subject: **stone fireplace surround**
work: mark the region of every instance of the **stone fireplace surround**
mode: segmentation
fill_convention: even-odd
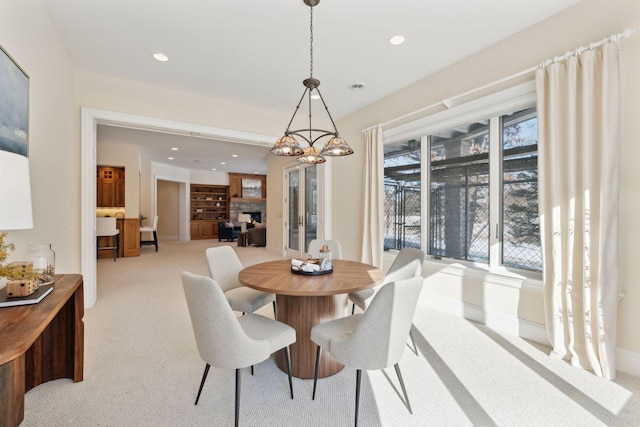
[[[235,223],[237,222],[239,214],[248,213],[259,213],[261,223],[266,223],[266,201],[258,201],[256,202],[231,202],[230,207],[230,220]]]

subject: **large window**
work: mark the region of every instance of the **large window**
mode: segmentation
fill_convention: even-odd
[[[420,248],[421,238],[421,164],[420,141],[413,140],[406,143],[396,144],[385,148],[384,168],[385,172],[385,192],[384,211],[385,215],[384,230],[384,249],[401,249],[405,247]]]
[[[430,175],[429,238],[428,253],[435,256],[483,262],[489,261],[489,121],[482,121],[475,123],[470,123],[430,135]]]
[[[535,109],[528,109],[502,118],[502,166],[501,217],[502,263],[506,266],[542,271],[542,262],[539,225],[538,206],[537,119]]]
[[[535,108],[527,108],[513,113],[464,122],[443,130],[426,133],[421,139],[385,146],[385,248],[422,247],[435,258],[450,258],[488,264],[493,267],[500,266],[540,271],[542,267],[538,216],[537,171],[537,120]],[[421,188],[429,189],[421,194],[428,200],[420,199]],[[429,172],[421,175],[422,169]],[[428,216],[424,219],[421,212]]]

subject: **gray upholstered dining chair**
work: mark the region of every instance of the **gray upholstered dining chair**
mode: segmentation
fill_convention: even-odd
[[[422,268],[425,258],[425,253],[421,250],[410,248],[403,248],[398,254],[386,274],[382,284],[376,286],[376,287],[355,292],[348,294],[348,298],[352,301],[352,315],[355,311],[355,305],[358,305],[364,312],[378,290],[387,283],[398,281],[422,275]],[[410,329],[409,336],[413,345],[415,354],[419,354],[417,348],[413,334]]]
[[[372,299],[375,293],[385,284],[393,281],[397,281],[416,276],[421,274],[423,265],[425,258],[425,253],[421,250],[410,248],[402,248],[397,255],[389,269],[386,273],[382,284],[376,286],[376,287],[355,292],[348,294],[348,298],[353,302],[352,315],[356,305],[364,311]]]
[[[273,304],[274,316],[276,312],[275,294],[259,291],[245,286],[238,280],[238,274],[244,267],[232,247],[228,246],[220,246],[206,249],[205,253],[209,270],[211,276],[221,287],[232,309],[238,311],[245,313],[251,313],[271,302]]]
[[[342,254],[340,242],[336,240],[326,240],[314,239],[309,242],[308,252],[307,250],[308,255],[314,258],[319,258],[319,252],[323,245],[327,245],[331,250],[333,259],[342,259]]]
[[[221,368],[235,369],[235,425],[238,426],[240,397],[241,369],[264,361],[274,352],[284,348],[287,365],[290,395],[293,400],[293,391],[290,362],[289,345],[296,341],[296,333],[293,328],[283,323],[258,315],[250,313],[240,317],[236,317],[228,304],[220,286],[211,278],[182,271],[181,277],[199,354],[206,364],[195,403],[197,405],[211,365]]]
[[[356,368],[356,386],[355,423],[357,427],[360,395],[361,375],[363,370],[383,369],[394,365],[409,412],[412,413],[410,404],[398,363],[403,353],[423,282],[422,276],[386,284],[376,294],[365,312],[319,324],[311,329],[311,339],[317,346],[313,392],[312,398],[315,399],[318,369],[322,348],[329,352],[334,359],[346,366]]]

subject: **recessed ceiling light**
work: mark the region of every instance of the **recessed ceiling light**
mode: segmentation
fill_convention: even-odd
[[[174,160],[174,157],[168,157],[168,160]]]
[[[222,162],[219,164],[223,165],[226,165],[226,162]]]
[[[232,157],[236,158],[239,156],[236,154],[232,154]]]
[[[158,53],[153,54],[153,58],[161,62],[167,62],[169,59],[167,55],[158,52]]]
[[[215,168],[210,169],[213,171],[214,171],[218,170]]]
[[[389,42],[390,44],[395,46],[403,44],[406,40],[406,37],[403,35],[395,35],[389,39]]]
[[[177,151],[180,150],[176,147],[172,147],[171,150],[173,151]]]

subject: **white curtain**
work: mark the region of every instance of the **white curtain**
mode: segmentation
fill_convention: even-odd
[[[539,204],[544,277],[545,307],[547,330],[555,355],[570,361],[572,365],[593,371],[596,375],[615,379],[615,360],[618,282],[618,253],[620,101],[617,43],[605,43],[601,48],[587,51],[537,70],[539,144]]]
[[[384,233],[383,229],[384,213],[384,162],[382,127],[379,125],[364,131],[365,143],[365,163],[363,197],[363,209],[362,252],[361,261],[383,269]]]

